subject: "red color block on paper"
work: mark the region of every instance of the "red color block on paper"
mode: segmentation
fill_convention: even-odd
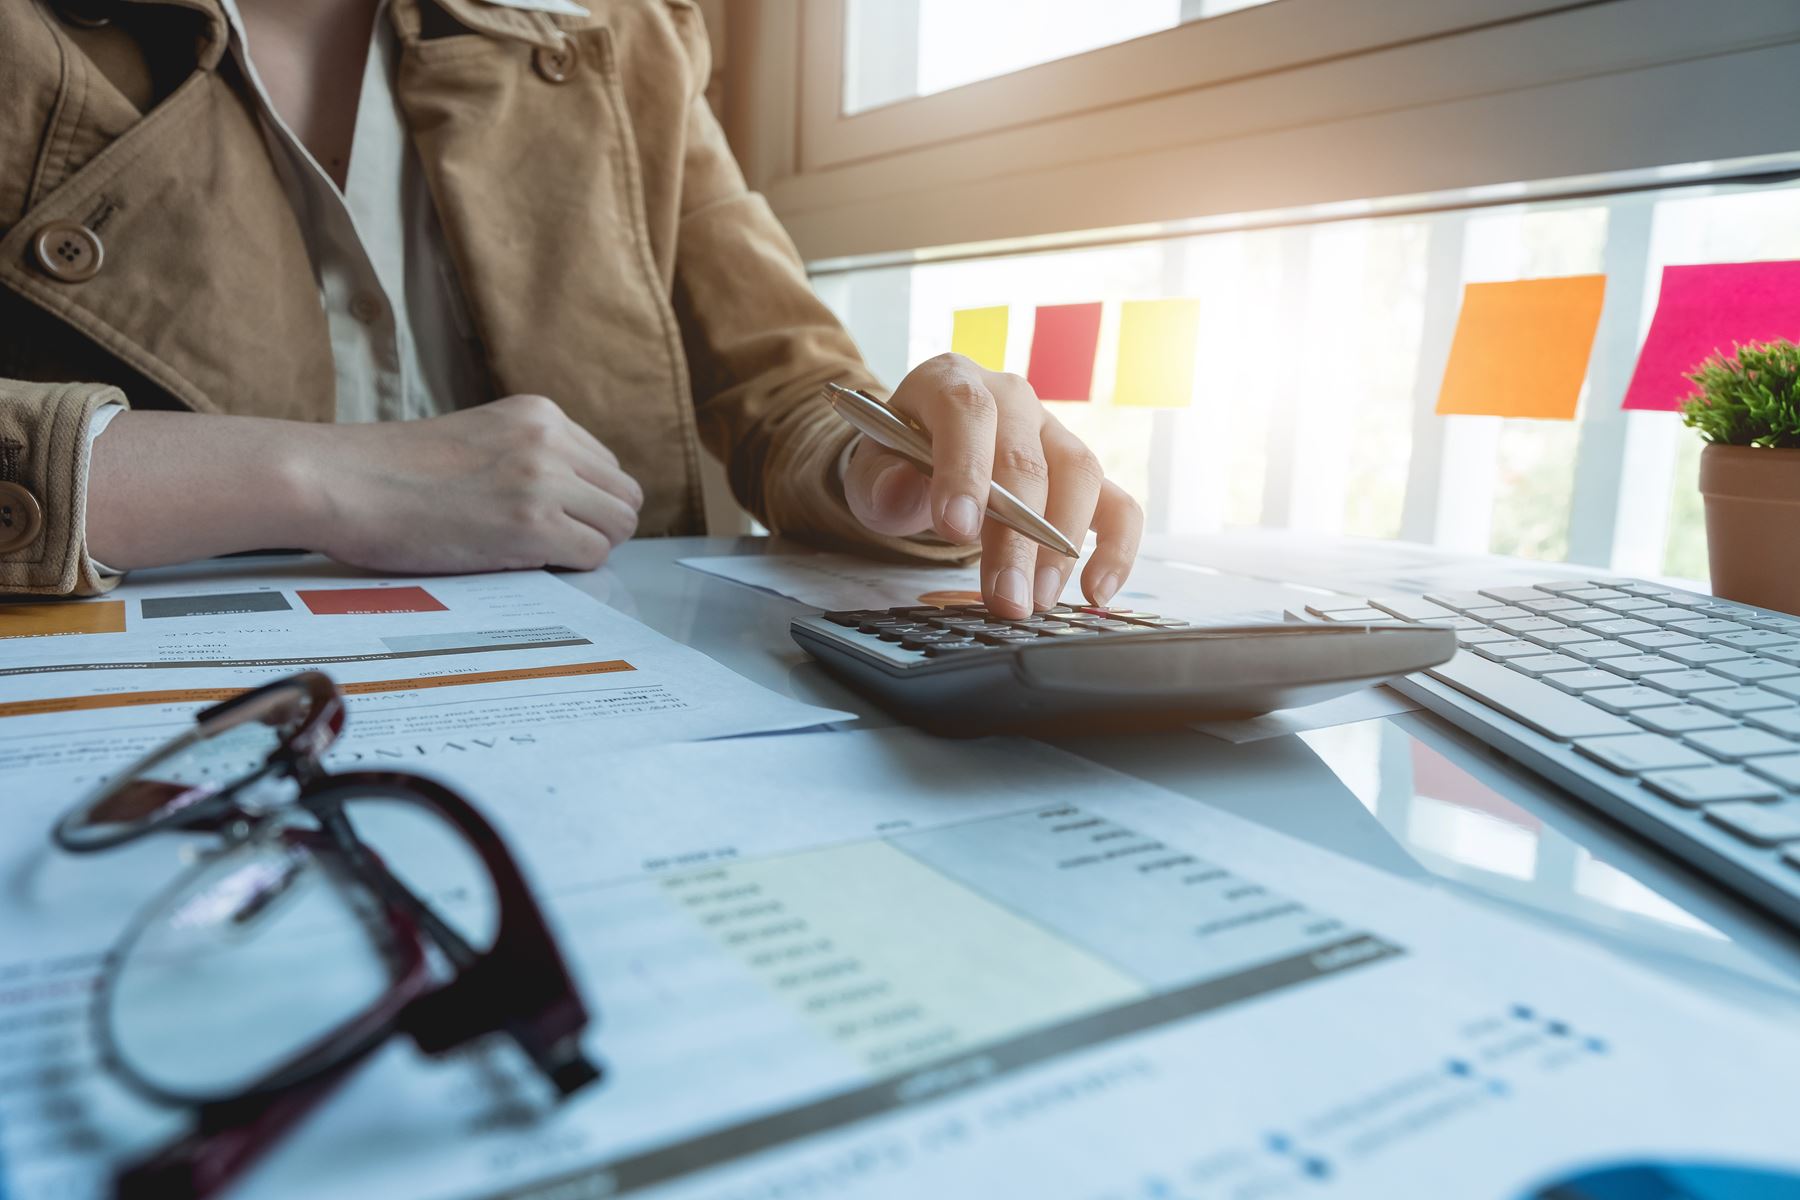
[[[447,611],[447,607],[420,586],[301,590],[296,594],[314,615],[358,615]]]
[[[1027,374],[1028,380],[1040,400],[1090,401],[1092,397],[1092,386],[1102,314],[1101,302],[1037,307]]]
[[[1677,410],[1680,401],[1697,390],[1685,376],[1709,356],[1734,353],[1734,346],[1783,338],[1800,342],[1800,261],[1758,262],[1670,266],[1664,269],[1657,308],[1622,405],[1627,410]]]

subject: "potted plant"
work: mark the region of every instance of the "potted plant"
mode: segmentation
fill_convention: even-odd
[[[1719,597],[1800,614],[1800,347],[1786,340],[1739,346],[1734,355],[1709,358],[1688,375],[1700,390],[1682,402],[1683,422],[1698,431],[1707,444],[1700,457],[1699,486],[1703,499],[1712,588]]]

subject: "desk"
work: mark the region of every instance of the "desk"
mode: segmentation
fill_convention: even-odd
[[[1575,937],[1714,996],[1792,1022],[1800,1018],[1800,940],[1664,854],[1429,714],[1415,713],[1236,746],[1196,732],[1071,740],[1058,744],[1098,762],[1362,861]],[[632,541],[599,573],[565,576],[570,583],[767,687],[809,702],[858,713],[863,727],[891,725],[894,720],[830,678],[789,638],[788,621],[805,609],[791,601],[681,567],[680,557],[806,551],[760,538],[692,538]],[[1152,539],[1146,555],[1208,567],[1205,540]],[[1292,582],[1307,583],[1309,557],[1321,563],[1332,544],[1295,537],[1288,560]],[[1442,554],[1442,565],[1478,569],[1489,560]]]

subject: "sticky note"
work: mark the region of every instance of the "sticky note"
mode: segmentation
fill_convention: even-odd
[[[1195,380],[1194,363],[1198,331],[1199,301],[1190,298],[1124,302],[1121,307],[1117,372],[1113,400],[1114,405],[1161,408],[1184,408],[1191,402]]]
[[[1670,266],[1664,269],[1657,308],[1621,407],[1626,409],[1673,410],[1696,388],[1685,376],[1704,360],[1717,354],[1730,355],[1736,345],[1780,339],[1800,341],[1800,261],[1757,262]]]
[[[1098,302],[1037,307],[1026,379],[1040,400],[1090,401],[1103,306]]]
[[[953,313],[952,351],[970,358],[988,370],[1003,371],[1007,339],[1009,307],[1003,305],[982,308],[958,310]]]
[[[1587,369],[1604,298],[1605,278],[1602,274],[1467,285],[1436,409],[1439,415],[1471,415],[1572,420]]]

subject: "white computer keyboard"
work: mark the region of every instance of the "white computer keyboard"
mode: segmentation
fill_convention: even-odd
[[[1309,619],[1359,623],[1390,620],[1449,624],[1457,630],[1461,649],[1451,662],[1394,683],[1406,695],[1654,840],[1694,866],[1800,929],[1800,618],[1632,579],[1595,579],[1309,605]]]

